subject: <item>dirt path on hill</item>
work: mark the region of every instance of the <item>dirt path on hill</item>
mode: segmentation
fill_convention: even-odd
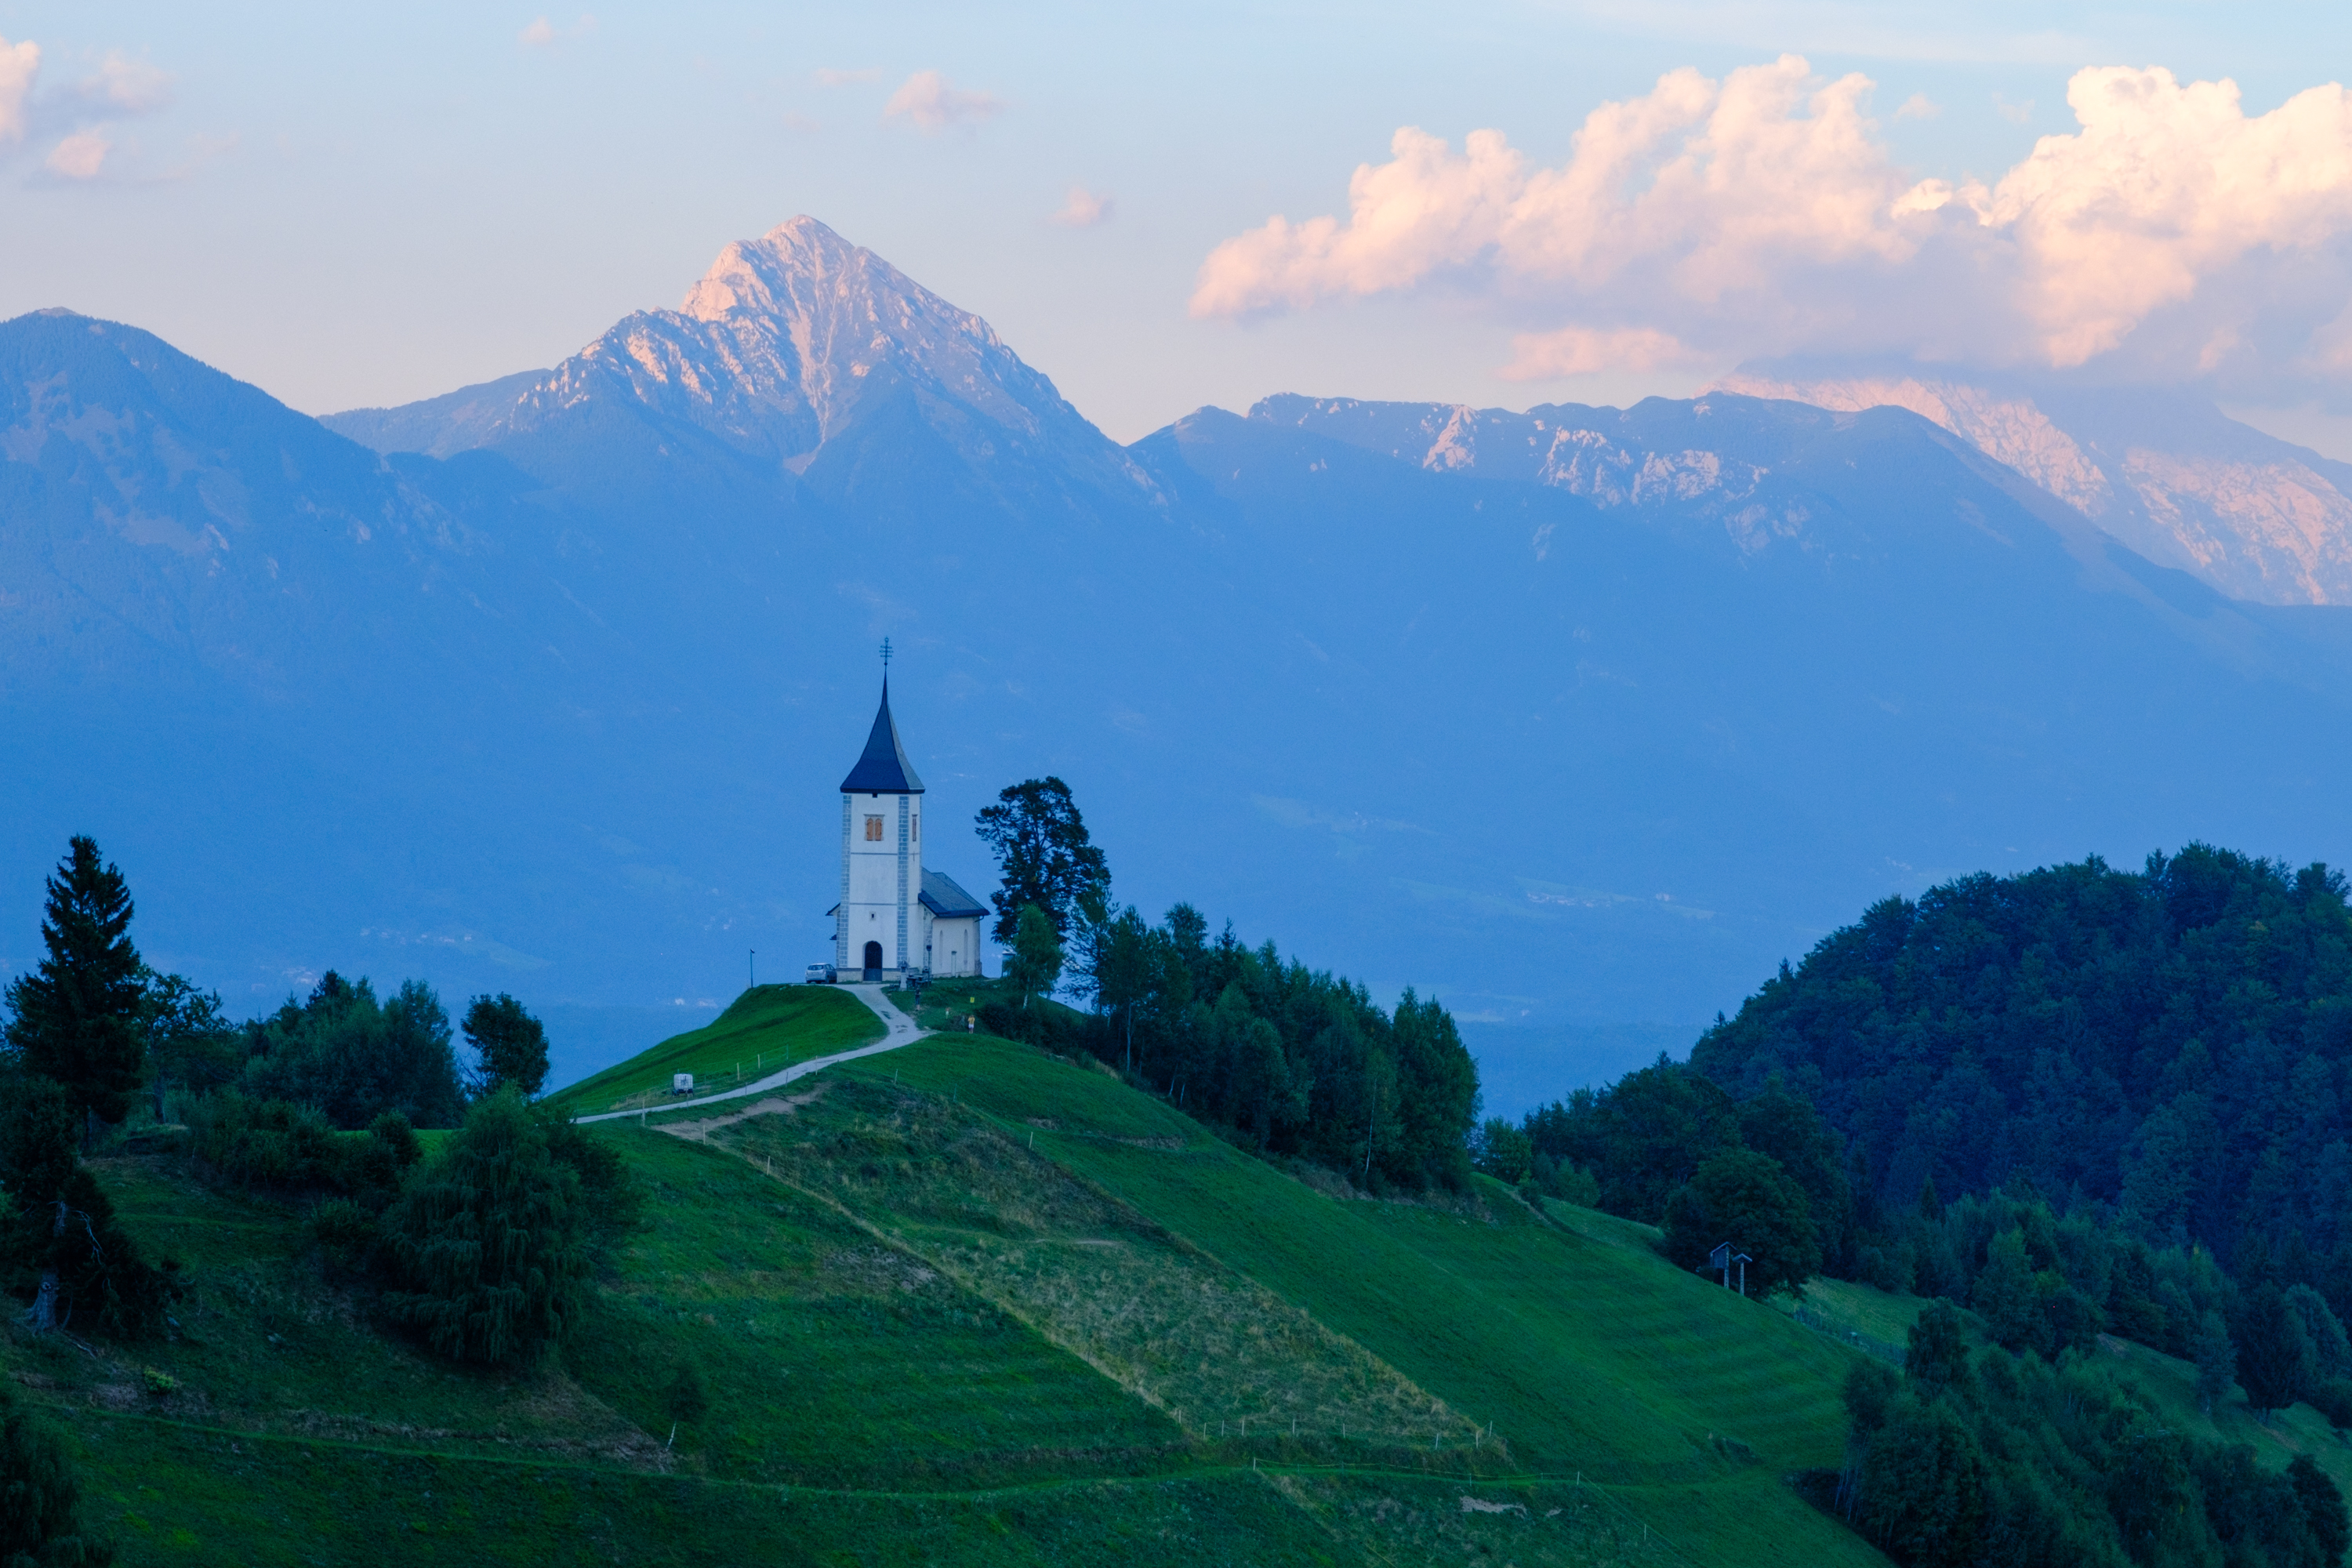
[[[574,1117],[577,1124],[647,1117],[653,1110],[694,1108],[769,1093],[829,1066],[898,1048],[928,1037],[935,1031],[917,1027],[915,1021],[885,1000],[879,984],[842,984],[839,988],[855,995],[885,1024],[887,1032],[883,1040],[864,1047],[793,1064],[748,1085],[713,1094],[694,1097],[671,1106],[659,1106]],[[760,1114],[758,1107],[743,1114]],[[719,1125],[714,1121],[691,1125]]]

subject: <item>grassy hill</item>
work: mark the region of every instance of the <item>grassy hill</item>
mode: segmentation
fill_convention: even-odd
[[[324,1269],[291,1206],[207,1189],[173,1155],[116,1158],[100,1170],[128,1226],[187,1269],[171,1339],[125,1352],[16,1339],[9,1370],[75,1434],[94,1513],[132,1563],[1417,1563],[1454,1557],[1535,1563],[1866,1563],[1884,1560],[1795,1497],[1783,1477],[1839,1459],[1848,1339],[1897,1340],[1916,1303],[1843,1286],[1817,1291],[1802,1322],[1667,1266],[1642,1227],[1559,1205],[1540,1216],[1493,1184],[1455,1204],[1372,1203],[1244,1154],[1097,1067],[960,1032],[826,1070],[767,1100],[674,1108],[603,1130],[648,1188],[647,1223],[598,1283],[597,1308],[553,1367],[502,1378],[456,1372],[370,1324],[360,1294]],[[805,1057],[862,1042],[839,992],[776,987],[562,1097],[583,1110],[666,1081],[675,1061]],[[2347,1451],[2303,1410],[2264,1431],[2231,1414],[2276,1463],[2305,1447],[2347,1482]],[[2188,1369],[2121,1346],[2109,1353],[2195,1424]]]
[[[855,1048],[879,1039],[886,1031],[871,1011],[847,993],[829,987],[768,985],[747,990],[710,1025],[673,1037],[646,1051],[549,1096],[550,1102],[576,1116],[671,1104],[674,1074],[691,1073],[698,1095],[736,1087],[794,1061]]]

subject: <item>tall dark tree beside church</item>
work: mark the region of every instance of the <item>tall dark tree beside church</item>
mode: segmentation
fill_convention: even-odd
[[[120,868],[103,862],[97,844],[88,836],[74,836],[56,874],[49,878],[42,935],[47,952],[35,972],[11,982],[5,995],[10,1013],[5,1042],[25,1070],[62,1085],[77,1117],[121,1121],[142,1079],[144,1058],[142,964],[127,933],[134,908]]]
[[[544,1026],[512,996],[502,992],[496,996],[479,995],[473,998],[462,1021],[461,1029],[477,1056],[470,1079],[477,1097],[494,1093],[500,1086],[511,1084],[525,1097],[537,1096],[551,1068]]]
[[[1093,845],[1067,784],[1052,775],[1005,787],[995,803],[978,813],[977,832],[998,857],[1002,887],[991,898],[996,912],[991,933],[1001,942],[1011,942],[1016,935],[1023,909],[1034,905],[1045,912],[1066,942],[1076,926],[1100,924],[1107,920],[1110,877],[1102,849]]]

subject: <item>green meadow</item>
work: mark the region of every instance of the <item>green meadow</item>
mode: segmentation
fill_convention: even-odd
[[[1644,1227],[1559,1204],[1539,1214],[1493,1183],[1444,1202],[1371,1202],[1323,1173],[1273,1166],[1091,1064],[961,1031],[817,1073],[761,1105],[677,1106],[603,1129],[646,1191],[646,1223],[602,1267],[593,1309],[549,1365],[504,1377],[455,1371],[372,1321],[364,1295],[307,1242],[301,1205],[213,1190],[173,1154],[116,1157],[99,1169],[128,1226],[186,1275],[167,1341],[123,1349],[16,1338],[8,1370],[72,1432],[93,1516],[130,1563],[1255,1563],[1862,1564],[1884,1559],[1797,1497],[1790,1474],[1839,1462],[1845,1429],[1837,1391],[1860,1340],[1895,1342],[1920,1303],[1843,1285],[1817,1288],[1800,1318],[1668,1266]],[[558,1098],[586,1111],[718,1061],[805,1059],[880,1034],[856,999],[825,988],[777,987]],[[2260,1428],[2236,1408],[2219,1420],[2276,1463],[2305,1448],[2345,1480],[2348,1450],[2302,1408]],[[2112,1341],[2104,1358],[2195,1425],[2189,1368]]]
[[[767,985],[746,991],[709,1025],[674,1037],[629,1059],[550,1096],[550,1102],[575,1116],[671,1104],[674,1074],[692,1073],[698,1095],[737,1087],[792,1063],[873,1043],[884,1035],[883,1026],[854,994],[827,986]]]

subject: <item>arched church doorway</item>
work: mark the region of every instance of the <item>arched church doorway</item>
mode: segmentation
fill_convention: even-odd
[[[883,949],[878,942],[868,941],[864,946],[864,962],[865,978],[869,981],[879,981],[883,961]]]

